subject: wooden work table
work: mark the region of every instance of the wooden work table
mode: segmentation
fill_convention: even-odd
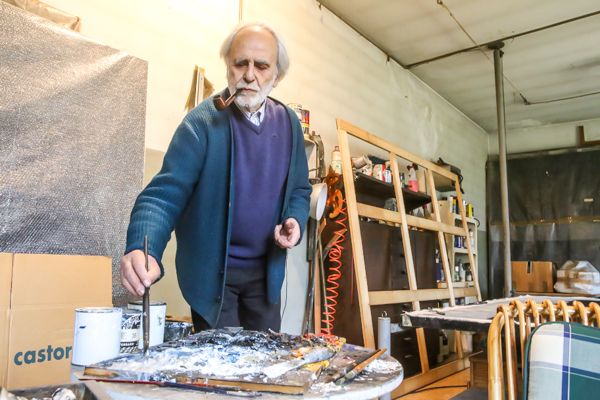
[[[396,371],[386,373],[364,372],[347,385],[338,386],[332,385],[324,386],[322,382],[324,377],[319,378],[304,395],[290,395],[262,392],[262,396],[254,398],[264,400],[276,400],[289,399],[298,400],[302,399],[321,400],[363,400],[376,398],[392,391],[400,385],[404,377],[404,372],[402,368]],[[208,393],[171,388],[165,388],[149,385],[119,383],[99,382],[100,386],[104,389],[113,400],[171,399],[182,400],[229,400],[247,397],[236,397],[227,395]],[[71,366],[71,382],[79,382],[83,374],[84,367]],[[346,345],[338,357],[351,356],[352,352],[365,351],[361,346]],[[394,360],[385,354],[379,357],[383,360]]]

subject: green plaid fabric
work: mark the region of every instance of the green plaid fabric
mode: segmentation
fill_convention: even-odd
[[[525,399],[534,400],[587,400],[600,398],[600,329],[575,323],[557,322],[550,322],[539,326],[531,335],[527,343],[523,394]]]

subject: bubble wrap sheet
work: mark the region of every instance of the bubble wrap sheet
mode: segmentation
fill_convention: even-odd
[[[113,257],[113,298],[116,305],[126,304],[129,297],[119,283],[119,263],[125,247],[126,231],[132,206],[142,187],[144,150],[147,73],[147,62],[89,39],[44,19],[0,1],[0,252],[17,253],[100,255]]]

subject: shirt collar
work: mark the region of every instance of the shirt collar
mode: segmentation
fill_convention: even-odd
[[[235,103],[238,108],[248,120],[257,126],[261,124],[264,118],[266,106],[266,99],[261,106],[257,111],[251,112],[242,107],[240,107],[235,101]]]

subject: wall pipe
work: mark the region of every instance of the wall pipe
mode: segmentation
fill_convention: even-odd
[[[497,42],[488,45],[488,48],[494,51],[494,66],[498,129],[499,151],[499,159],[501,186],[502,219],[503,231],[504,253],[504,271],[505,275],[504,284],[504,296],[508,297],[513,295],[512,288],[512,281],[511,258],[509,209],[508,198],[507,173],[506,138],[505,111],[503,75],[503,51],[500,49],[504,47],[504,42]]]

